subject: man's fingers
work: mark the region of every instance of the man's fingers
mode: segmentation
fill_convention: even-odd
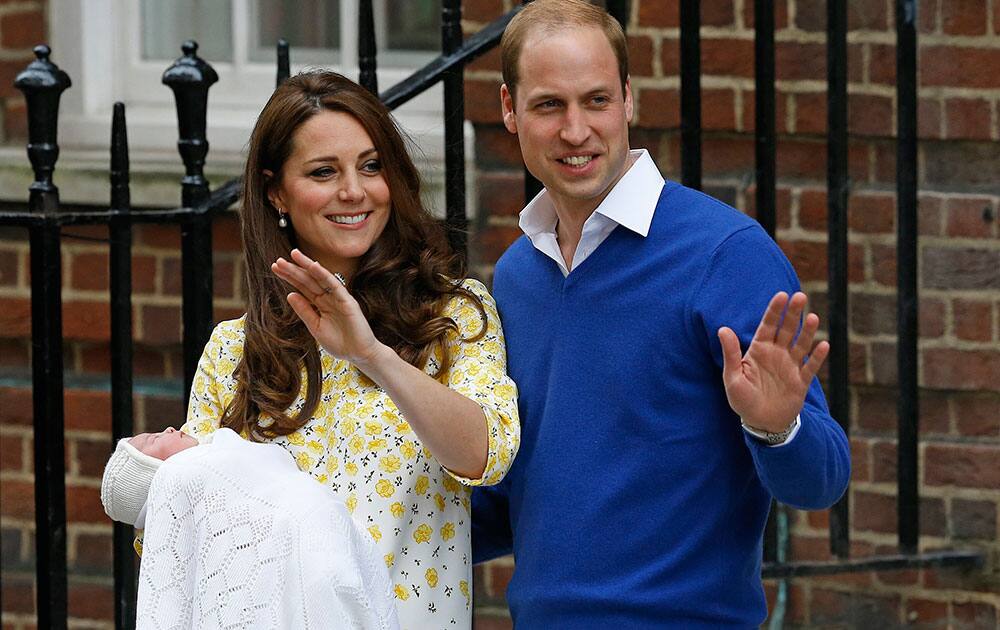
[[[800,292],[796,292],[790,299],[781,325],[775,337],[775,343],[780,347],[789,347],[799,328],[802,313],[807,303],[807,299],[804,293]]]
[[[781,320],[781,314],[784,309],[787,302],[788,296],[785,292],[779,292],[772,297],[755,333],[754,339],[764,341],[770,342],[774,340],[777,330],[778,325]]]
[[[790,350],[790,354],[797,365],[801,365],[805,357],[809,353],[814,338],[819,326],[819,318],[814,312],[806,316],[799,336]]]
[[[808,361],[804,364],[800,370],[800,375],[804,384],[808,385],[816,375],[830,352],[830,344],[826,341],[821,341],[815,347],[809,357]]]
[[[722,350],[723,360],[723,375],[724,381],[728,382],[733,375],[738,372],[742,359],[742,352],[739,343],[738,337],[733,330],[727,327],[721,327],[718,331],[719,338]]]

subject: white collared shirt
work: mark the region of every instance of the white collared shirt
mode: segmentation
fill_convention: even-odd
[[[554,260],[565,277],[595,251],[617,226],[621,225],[644,237],[647,235],[665,180],[646,149],[630,150],[630,157],[633,163],[583,225],[581,237],[574,254],[571,266],[567,267],[559,246],[556,230],[558,221],[555,209],[547,190],[543,189],[519,214],[519,226],[537,250]],[[797,416],[793,423],[792,430],[784,442],[770,447],[777,448],[789,444],[801,428],[801,419]],[[764,435],[744,425],[744,430],[758,439],[767,439]]]

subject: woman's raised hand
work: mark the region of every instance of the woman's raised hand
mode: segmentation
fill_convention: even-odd
[[[297,249],[291,251],[291,261],[280,258],[270,267],[274,273],[298,290],[287,295],[288,302],[320,345],[331,355],[348,361],[362,368],[371,361],[384,346],[375,337],[358,303],[349,292],[341,279]]]

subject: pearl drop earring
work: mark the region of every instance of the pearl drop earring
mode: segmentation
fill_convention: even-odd
[[[280,228],[287,228],[288,224],[287,215],[279,209],[279,215],[278,224]]]

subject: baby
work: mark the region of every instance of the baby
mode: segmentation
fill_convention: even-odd
[[[121,439],[106,466],[102,480],[101,498],[105,511],[111,519],[143,529],[142,519],[150,485],[156,472],[164,460],[177,453],[198,445],[197,439],[171,427],[159,433],[142,433],[130,438]]]
[[[166,627],[303,628],[355,627],[391,630],[399,628],[385,564],[375,553],[373,542],[356,527],[345,505],[335,494],[298,469],[293,457],[278,444],[250,443],[229,429],[217,429],[204,444],[172,427],[160,433],[145,433],[120,440],[106,467],[102,481],[101,499],[110,518],[144,528],[138,589],[137,629]]]

